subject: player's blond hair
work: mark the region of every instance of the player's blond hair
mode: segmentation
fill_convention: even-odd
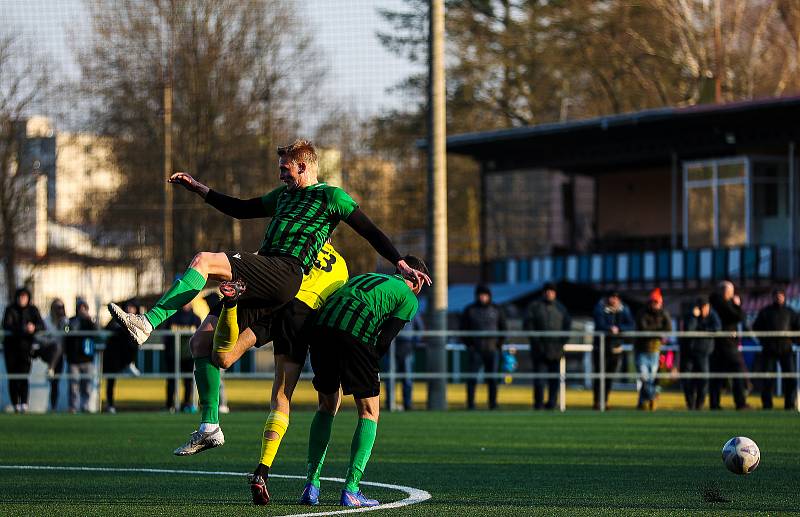
[[[277,153],[279,157],[286,157],[292,161],[298,163],[302,162],[311,167],[316,168],[318,164],[318,159],[316,149],[311,141],[302,139],[299,139],[286,146],[281,146],[277,148]]]

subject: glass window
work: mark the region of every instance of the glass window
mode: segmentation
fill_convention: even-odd
[[[737,163],[733,163],[721,165],[718,166],[718,179],[726,179],[745,178],[745,164],[741,162]]]
[[[746,197],[745,186],[741,184],[723,185],[718,186],[719,228],[719,246],[726,247],[738,246],[746,244],[747,236],[746,229]]]
[[[714,245],[714,212],[713,191],[712,187],[688,188],[688,215],[687,219],[688,233],[688,247],[693,248],[712,246]]]
[[[688,181],[705,181],[713,179],[713,166],[691,166],[687,168],[687,177]]]

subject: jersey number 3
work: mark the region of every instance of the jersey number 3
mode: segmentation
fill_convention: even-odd
[[[332,271],[333,267],[337,260],[337,258],[335,255],[321,251],[318,257],[316,265],[321,271],[328,273]]]

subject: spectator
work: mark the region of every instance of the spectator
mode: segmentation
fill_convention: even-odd
[[[486,375],[489,409],[497,409],[497,380],[496,376],[499,372],[499,364],[500,352],[504,337],[467,337],[463,340],[467,348],[468,358],[468,373],[477,374],[482,366]],[[507,327],[503,310],[492,302],[490,289],[483,285],[477,285],[475,292],[475,301],[464,309],[461,319],[460,329],[466,331],[505,331]],[[467,409],[475,409],[475,400],[476,378],[471,377],[467,381]]]
[[[556,286],[550,282],[544,285],[542,298],[531,303],[527,310],[524,322],[525,330],[542,331],[569,331],[571,327],[571,317],[567,310],[557,299]],[[532,372],[537,373],[554,375],[560,373],[560,361],[563,356],[563,348],[568,339],[564,337],[534,337],[530,338],[531,348]],[[551,377],[545,383],[545,379],[537,378],[533,381],[534,409],[553,409],[557,406],[559,387],[559,378]],[[545,384],[548,386],[548,402],[544,405],[544,392]]]
[[[402,331],[395,340],[395,365],[397,374],[401,375],[414,373],[414,356],[415,350],[423,345],[419,336],[408,336]],[[409,378],[403,378],[400,382],[402,385],[402,409],[409,412],[413,407],[413,400],[412,396],[413,384],[413,379]],[[420,313],[418,312],[406,330],[418,332],[425,330],[424,323]],[[393,389],[387,377],[387,394]],[[387,405],[391,398],[387,396]]]
[[[619,293],[613,291],[608,297],[599,301],[594,310],[595,332],[606,332],[605,345],[605,373],[615,374],[619,369],[621,363],[623,339],[618,336],[621,332],[633,330],[635,326],[635,322],[628,307],[623,303]],[[600,339],[595,337],[592,355],[596,373],[600,371]],[[593,383],[594,409],[600,409],[600,384],[599,379],[594,379]],[[608,401],[614,378],[607,378],[605,384],[604,396],[605,394],[606,409],[609,408]]]
[[[32,304],[30,291],[26,288],[19,288],[15,293],[14,302],[6,308],[3,319],[3,329],[6,333],[4,340],[4,353],[7,373],[11,375],[29,375],[31,366],[31,357],[34,341],[34,334],[38,331],[44,330],[44,324],[38,309]],[[8,379],[9,394],[15,413],[27,413],[29,388],[28,379]]]
[[[648,409],[652,411],[656,409],[657,403],[656,375],[659,367],[660,350],[665,338],[660,336],[642,337],[635,340],[634,347],[636,369],[640,376],[641,384],[637,406],[639,410]],[[650,293],[647,306],[636,315],[636,327],[638,331],[647,332],[663,331],[668,332],[672,330],[671,318],[669,314],[663,307],[663,297],[660,289],[656,288]]]
[[[122,328],[113,318],[104,328],[112,333],[106,341],[105,351],[103,355],[103,372],[108,374],[128,373],[135,376],[141,375],[135,364],[136,356],[138,352],[138,346],[132,342],[126,329]],[[116,413],[115,402],[115,394],[116,378],[106,378],[106,411],[112,414]],[[121,305],[126,312],[133,314],[139,314],[139,303],[134,299],[124,301]]]
[[[780,364],[782,374],[793,374],[782,378],[784,397],[784,409],[793,411],[796,407],[796,379],[794,374],[796,370],[795,357],[792,351],[793,337],[765,337],[759,339],[762,346],[762,359],[764,372],[776,373],[776,364]],[[795,331],[800,330],[800,316],[786,305],[785,291],[781,288],[773,290],[773,303],[760,311],[753,325],[753,331]],[[763,409],[772,409],[773,405],[772,396],[775,383],[773,378],[764,378],[761,393],[762,405]]]
[[[70,391],[69,410],[73,413],[80,411],[86,412],[90,411],[89,403],[91,395],[92,377],[94,373],[94,361],[95,345],[93,337],[84,335],[68,335],[65,339],[65,349],[70,376]],[[69,320],[69,333],[92,331],[97,329],[88,312],[88,305],[84,300],[79,298],[76,302],[76,315]]]
[[[738,325],[744,321],[745,315],[741,307],[741,301],[739,296],[735,294],[734,285],[728,281],[723,281],[718,285],[717,289],[710,297],[711,306],[720,318],[721,330],[734,332],[738,330]],[[710,357],[710,370],[715,373],[730,373],[745,374],[744,360],[738,348],[738,339],[734,337],[723,337],[716,340],[713,352]],[[746,402],[745,379],[741,376],[732,378],[732,392],[736,408],[740,410],[751,408]],[[723,382],[723,378],[713,378],[710,382],[710,408],[715,411],[720,409],[720,397]]]
[[[714,338],[706,337],[692,337],[681,340],[680,351],[680,373],[695,374],[709,374],[709,357],[714,349]],[[720,319],[707,299],[700,298],[695,303],[691,311],[684,320],[684,330],[690,332],[718,332],[721,328]],[[687,409],[692,410],[701,410],[704,404],[709,382],[707,377],[702,378],[688,378],[682,380]]]
[[[165,340],[164,358],[168,376],[167,380],[165,408],[170,412],[176,412],[174,395],[176,386],[174,377],[175,365],[175,337],[166,335]],[[165,321],[165,327],[170,331],[189,331],[194,332],[201,324],[200,318],[194,312],[190,302]],[[180,362],[179,369],[182,374],[192,374],[194,367],[194,363],[189,346],[190,333],[180,338],[180,345],[179,358]],[[188,412],[193,411],[192,397],[194,390],[194,379],[190,376],[183,379],[184,391],[180,410]]]
[[[48,333],[46,345],[41,351],[40,356],[48,365],[51,379],[50,384],[50,411],[56,411],[57,409],[59,394],[59,386],[64,369],[64,337],[60,334],[66,331],[69,325],[69,321],[66,315],[64,303],[61,299],[57,298],[52,301],[48,318],[44,320],[45,327]]]

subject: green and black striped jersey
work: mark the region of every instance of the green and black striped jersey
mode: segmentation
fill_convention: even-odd
[[[400,274],[390,275],[375,273],[368,273],[351,278],[347,283],[330,296],[320,310],[316,321],[316,325],[345,331],[363,343],[372,346],[376,346],[376,340],[384,323],[390,316],[406,321],[411,321],[418,310],[418,299]]]
[[[291,256],[299,259],[306,271],[310,270],[320,250],[339,221],[347,218],[359,205],[342,189],[321,182],[307,187],[289,191],[286,186],[282,186],[265,195],[261,199],[267,214],[272,218],[258,253],[262,255],[280,255]]]

